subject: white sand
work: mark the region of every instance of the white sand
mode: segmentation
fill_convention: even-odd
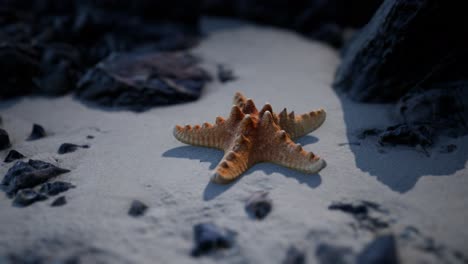
[[[436,146],[430,157],[416,151],[402,148],[386,149],[383,155],[371,140],[359,146],[338,144],[356,141],[354,134],[363,128],[390,124],[389,106],[375,105],[360,105],[341,100],[330,86],[339,58],[335,50],[286,31],[220,20],[208,20],[203,23],[208,35],[194,51],[206,60],[206,67],[214,72],[216,63],[225,63],[231,66],[240,79],[223,85],[215,81],[206,88],[200,100],[188,104],[157,108],[143,113],[120,111],[105,111],[87,107],[69,96],[55,99],[27,98],[1,105],[0,112],[14,148],[30,158],[45,160],[73,170],[57,178],[75,184],[77,188],[64,193],[69,203],[62,207],[49,207],[53,199],[24,208],[12,208],[10,199],[0,194],[0,255],[29,248],[52,254],[67,254],[89,246],[114,253],[103,257],[104,261],[114,263],[126,260],[137,263],[212,263],[221,257],[225,263],[281,263],[290,245],[297,245],[307,250],[307,260],[313,264],[316,242],[310,232],[324,230],[337,234],[332,243],[350,246],[358,252],[371,238],[370,233],[354,234],[347,224],[354,221],[349,215],[327,209],[331,202],[345,198],[349,200],[364,199],[377,202],[390,211],[390,218],[396,219],[391,229],[398,234],[406,225],[412,225],[448,248],[468,252],[468,191],[467,164],[468,138],[443,139],[440,145],[452,143],[459,146],[455,153],[439,154]],[[206,121],[213,122],[217,115],[226,116],[230,110],[233,94],[240,90],[260,106],[269,101],[276,112],[286,107],[299,113],[319,108],[327,109],[327,121],[316,132],[298,141],[307,149],[325,158],[328,165],[319,175],[306,175],[271,164],[259,164],[252,168],[237,182],[224,186],[208,183],[212,170],[223,155],[217,150],[187,146],[177,141],[171,134],[175,124],[198,124]],[[193,258],[189,256],[192,245],[192,225],[208,220],[238,232],[236,248],[209,257]],[[274,210],[264,221],[252,221],[244,211],[244,202],[251,193],[260,190],[268,190],[274,202]],[[433,256],[402,247],[399,254],[406,264],[418,260],[438,262]],[[142,218],[132,218],[126,214],[132,199],[139,199],[151,207]],[[34,122],[43,125],[52,135],[40,141],[24,142]],[[56,154],[60,143],[90,143],[91,148],[64,155]],[[13,163],[1,165],[0,173],[2,177]],[[1,151],[0,158],[4,158],[8,151]],[[94,135],[95,139],[86,139],[86,135]],[[53,241],[70,241],[62,245]]]

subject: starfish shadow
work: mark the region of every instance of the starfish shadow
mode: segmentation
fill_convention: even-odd
[[[297,143],[301,144],[303,146],[308,144],[312,144],[317,142],[320,140],[316,137],[311,135],[306,135],[294,141]]]
[[[183,146],[179,147],[168,150],[162,154],[163,157],[186,158],[193,160],[200,160],[200,162],[210,162],[210,170],[214,169],[222,158],[224,154],[223,155],[223,151],[210,148],[206,148],[190,146]]]
[[[317,188],[321,183],[321,178],[319,174],[311,175],[305,174],[298,171],[270,163],[260,163],[247,170],[243,176],[231,183],[223,185],[209,181],[204,190],[203,195],[203,200],[208,201],[217,197],[235,185],[241,178],[249,175],[256,170],[262,170],[265,174],[270,175],[276,172],[281,174],[287,177],[294,178],[301,184],[306,184],[311,188]],[[224,156],[223,151],[210,148],[206,148],[190,146],[182,146],[167,150],[167,151],[162,154],[163,157],[184,158],[188,158],[194,160],[200,160],[200,162],[210,162],[209,170],[213,170]],[[302,145],[312,144],[318,141],[318,138],[308,135],[296,140],[296,142]]]

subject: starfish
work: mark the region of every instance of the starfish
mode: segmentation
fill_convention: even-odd
[[[248,99],[238,91],[234,97],[232,109],[228,119],[217,117],[214,125],[208,123],[192,126],[188,125],[184,126],[176,125],[173,131],[175,138],[184,143],[198,146],[209,147],[224,150],[224,157],[216,168],[211,180],[220,184],[228,183],[238,178],[244,172],[255,164],[263,162],[270,162],[307,173],[313,174],[318,172],[327,165],[325,161],[311,152],[306,152],[299,144],[295,144],[293,140],[314,131],[324,122],[326,115],[325,111],[321,109],[297,116],[292,112],[288,114],[286,108],[279,114],[274,113],[270,104],[266,103],[259,112],[252,99]]]

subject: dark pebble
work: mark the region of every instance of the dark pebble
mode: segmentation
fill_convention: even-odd
[[[142,202],[138,200],[133,200],[133,201],[128,212],[129,215],[134,217],[138,217],[143,215],[146,211],[148,208],[148,206]]]
[[[23,189],[17,192],[17,193],[13,201],[13,205],[19,207],[25,207],[37,201],[42,201],[47,199],[47,196],[43,194],[39,193],[32,189],[27,188],[29,189]]]
[[[57,198],[51,203],[52,208],[53,207],[62,206],[66,204],[67,202],[67,201],[65,196],[61,196]]]
[[[201,255],[207,254],[216,250],[221,249],[226,249],[232,247],[234,243],[235,232],[221,228],[212,223],[200,223],[193,227],[195,245],[191,253],[192,256],[197,257]]]
[[[89,135],[85,138],[90,139],[94,139],[94,136],[90,135]]]
[[[394,264],[399,263],[395,238],[391,233],[387,235],[381,235],[377,237],[371,242],[367,245],[364,248],[359,254],[356,259],[356,263],[365,264],[372,264],[376,263],[383,264]]]
[[[238,79],[237,78],[234,73],[233,70],[224,65],[220,64],[217,68],[217,76],[219,81],[223,83],[231,81]]]
[[[25,156],[19,152],[15,150],[10,150],[6,157],[4,161],[6,163],[12,162],[12,161],[25,158]]]
[[[78,145],[70,143],[64,143],[59,147],[58,152],[58,154],[63,154],[70,153],[75,151],[79,148],[89,148],[89,145]]]
[[[56,181],[54,182],[48,182],[41,185],[39,192],[45,194],[50,195],[48,196],[53,196],[66,191],[72,188],[76,188],[75,187],[73,184],[66,182],[60,181]]]
[[[282,263],[285,264],[305,264],[306,262],[306,255],[305,253],[294,246],[291,246],[288,250],[286,254],[286,256]]]
[[[30,135],[27,140],[31,141],[32,140],[36,140],[45,137],[46,135],[45,129],[42,126],[37,124],[33,124],[33,127]]]
[[[69,172],[69,170],[57,167],[49,163],[43,161],[30,159],[28,162],[18,161],[8,170],[3,179],[1,183],[5,188],[6,193],[11,196],[21,189],[30,188],[34,187],[54,177],[64,173]]]
[[[424,147],[429,146],[433,144],[433,130],[430,126],[424,125],[410,125],[402,124],[400,125],[390,126],[383,131],[379,136],[380,137],[379,142],[382,145],[400,145],[415,146],[419,145]]]
[[[253,218],[261,220],[263,219],[271,212],[272,208],[272,201],[268,196],[268,192],[260,191],[258,191],[253,194],[247,201],[245,207],[245,209],[249,216]]]
[[[9,148],[11,145],[8,133],[3,129],[0,128],[0,150],[3,150]]]

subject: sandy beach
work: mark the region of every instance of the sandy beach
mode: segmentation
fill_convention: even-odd
[[[229,65],[238,76],[237,80],[223,84],[217,81],[209,83],[199,100],[190,103],[155,108],[141,113],[119,110],[102,109],[86,105],[69,95],[57,98],[29,97],[3,102],[0,106],[0,114],[14,148],[30,159],[42,160],[72,171],[56,177],[77,186],[65,193],[67,204],[60,207],[51,207],[52,198],[24,208],[15,207],[5,194],[0,195],[0,258],[9,254],[35,254],[61,260],[79,255],[84,263],[251,263],[283,263],[291,245],[304,252],[307,263],[321,263],[317,248],[324,244],[350,249],[349,255],[356,255],[378,234],[391,232],[395,237],[401,263],[462,263],[456,252],[468,252],[468,230],[464,228],[468,214],[468,137],[442,138],[428,151],[400,147],[382,148],[371,139],[360,140],[357,136],[363,129],[391,124],[394,118],[388,105],[355,103],[334,91],[331,86],[336,68],[340,61],[338,51],[292,32],[235,21],[211,18],[201,21],[205,37],[191,52],[203,59],[203,67],[214,74],[218,63]],[[216,116],[227,117],[232,105],[232,98],[238,90],[254,100],[259,108],[268,101],[276,113],[285,108],[300,114],[323,107],[327,113],[327,119],[319,129],[295,142],[327,160],[327,167],[318,174],[308,175],[269,163],[259,164],[248,170],[239,180],[227,185],[210,184],[210,178],[223,153],[217,150],[186,145],[176,140],[171,132],[175,125],[214,123]],[[193,225],[209,221],[236,232],[235,243],[232,248],[195,258],[190,255],[193,245]],[[350,214],[328,209],[333,202],[371,200],[384,210],[375,214],[389,225],[385,230],[371,231],[354,226],[358,224]],[[246,200],[256,191],[268,191],[274,205],[271,213],[261,221],[250,219],[244,209]],[[134,198],[143,202],[149,207],[143,216],[135,218],[126,214]],[[42,125],[49,136],[36,141],[25,141],[34,123]],[[88,144],[89,148],[61,155],[56,153],[59,146],[65,143]],[[453,143],[458,147],[453,153],[441,153],[439,148]],[[2,177],[14,163],[1,163],[0,172]],[[427,240],[432,240],[437,250],[422,250]],[[408,230],[418,230],[416,239],[407,239]],[[9,151],[4,149],[0,154],[2,161]]]

